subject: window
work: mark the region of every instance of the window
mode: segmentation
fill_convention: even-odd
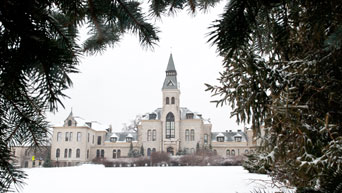
[[[154,113],[150,114],[149,115],[149,120],[155,120],[156,118],[156,114]]]
[[[217,141],[220,142],[224,142],[224,137],[223,136],[219,136],[218,138],[217,136]]]
[[[192,129],[190,135],[190,141],[195,141],[195,134],[194,129]]]
[[[112,142],[116,142],[117,141],[117,137],[110,137],[110,141]]]
[[[73,134],[74,133],[70,132],[70,136],[69,141],[72,141]]]
[[[167,115],[166,120],[166,137],[167,139],[174,138],[175,138],[175,126],[174,117],[173,113],[169,112]]]
[[[153,152],[151,153],[156,152],[156,148],[153,148],[152,151]]]
[[[245,154],[249,154],[249,151],[247,150],[245,150]]]
[[[89,157],[89,150],[87,150],[87,160]]]
[[[169,104],[169,97],[166,97],[166,104]]]
[[[67,158],[68,153],[68,149],[65,149],[64,152],[64,158]]]
[[[126,137],[126,142],[132,142],[132,137]]]
[[[204,134],[204,144],[208,144],[208,134]]]
[[[77,141],[80,142],[81,140],[81,132],[77,132]]]
[[[72,154],[72,149],[69,149],[69,158],[71,158]]]
[[[104,158],[104,152],[105,154],[104,150],[101,150],[101,158]]]
[[[171,104],[175,104],[175,98],[173,96],[171,99]]]
[[[119,148],[117,151],[117,158],[120,158],[121,156],[121,150]]]
[[[94,144],[94,134],[92,137],[92,144]]]
[[[62,139],[62,134],[63,133],[59,132],[57,134],[57,141],[61,141]]]
[[[235,137],[235,141],[237,142],[241,142],[242,137]]]
[[[32,167],[35,167],[35,161],[32,161]]]
[[[96,153],[96,158],[99,158],[100,156],[100,150],[97,150]]]
[[[77,149],[76,152],[76,158],[80,158],[80,149]]]
[[[190,130],[186,129],[185,134],[185,141],[189,141],[189,131]]]
[[[26,149],[25,152],[25,156],[29,156],[29,149]]]
[[[147,141],[151,141],[151,130],[148,130],[147,135]]]
[[[68,141],[69,137],[69,132],[66,132],[65,135],[65,141]]]
[[[235,150],[231,150],[231,155],[234,156],[235,156]]]
[[[90,138],[90,133],[88,133],[87,140],[89,144]]]
[[[102,140],[100,135],[99,137],[98,135],[97,141],[97,145],[101,145],[101,140]]]
[[[68,126],[72,126],[72,120],[68,120]]]
[[[230,150],[226,150],[226,156],[230,156]]]
[[[153,130],[152,141],[156,141],[156,130],[155,129]]]
[[[114,148],[113,152],[113,156],[112,154],[114,160],[115,159],[116,159],[117,156],[116,151]]]
[[[56,150],[56,158],[59,158],[60,156],[60,149],[58,147]]]
[[[147,156],[151,156],[151,148],[148,148],[147,151]]]
[[[193,119],[194,115],[193,113],[186,113],[186,119]]]

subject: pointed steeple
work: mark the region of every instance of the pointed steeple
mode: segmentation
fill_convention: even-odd
[[[166,71],[166,72],[169,71],[176,71],[174,64],[173,58],[171,53],[170,55],[167,68]]]
[[[172,55],[171,53],[170,55],[166,71],[166,77],[164,81],[163,88],[161,89],[178,89],[177,82],[177,71],[176,71]]]

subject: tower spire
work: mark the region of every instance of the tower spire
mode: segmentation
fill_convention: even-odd
[[[172,55],[172,53],[171,52],[169,59],[166,71],[166,77],[164,81],[163,88],[161,89],[178,89],[177,82],[177,71],[176,71]]]

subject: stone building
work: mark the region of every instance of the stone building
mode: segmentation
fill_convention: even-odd
[[[127,157],[131,149],[135,152],[139,152],[142,147],[145,151],[145,156],[150,156],[152,152],[161,151],[174,155],[178,152],[184,152],[188,154],[195,153],[196,148],[210,148],[219,155],[224,156],[236,156],[250,153],[255,148],[256,144],[253,138],[253,134],[251,130],[232,132],[233,131],[219,132],[212,132],[212,124],[199,113],[194,112],[187,108],[180,106],[180,92],[177,80],[177,73],[172,55],[170,55],[166,71],[166,76],[162,88],[162,107],[144,115],[141,120],[137,128],[137,132],[113,132],[111,127],[102,126],[96,122],[87,122],[76,116],[71,113],[65,121],[63,126],[53,128],[53,138],[51,142],[51,160],[62,166],[73,165],[85,162],[89,162],[96,158],[104,158],[111,160],[123,157]]]
[[[13,156],[14,156],[13,165],[17,167],[26,168],[38,167],[42,167],[45,161],[49,155],[50,153],[50,146],[42,146],[38,148],[34,148],[29,146],[12,146],[11,149]]]

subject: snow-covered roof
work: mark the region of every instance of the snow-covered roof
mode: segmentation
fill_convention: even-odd
[[[118,136],[114,133],[109,137],[114,138],[118,138]]]
[[[106,137],[105,141],[110,141],[110,137],[115,136],[117,137],[117,141],[115,142],[126,142],[126,138],[129,137],[133,138],[132,139],[132,141],[137,141],[138,139],[137,132],[113,132],[106,135]]]
[[[224,137],[224,141],[229,142],[235,141],[234,137],[241,137],[241,142],[247,142],[247,134],[245,132],[239,131],[237,132],[212,132],[211,135],[211,140],[213,141],[217,141],[217,137]]]

